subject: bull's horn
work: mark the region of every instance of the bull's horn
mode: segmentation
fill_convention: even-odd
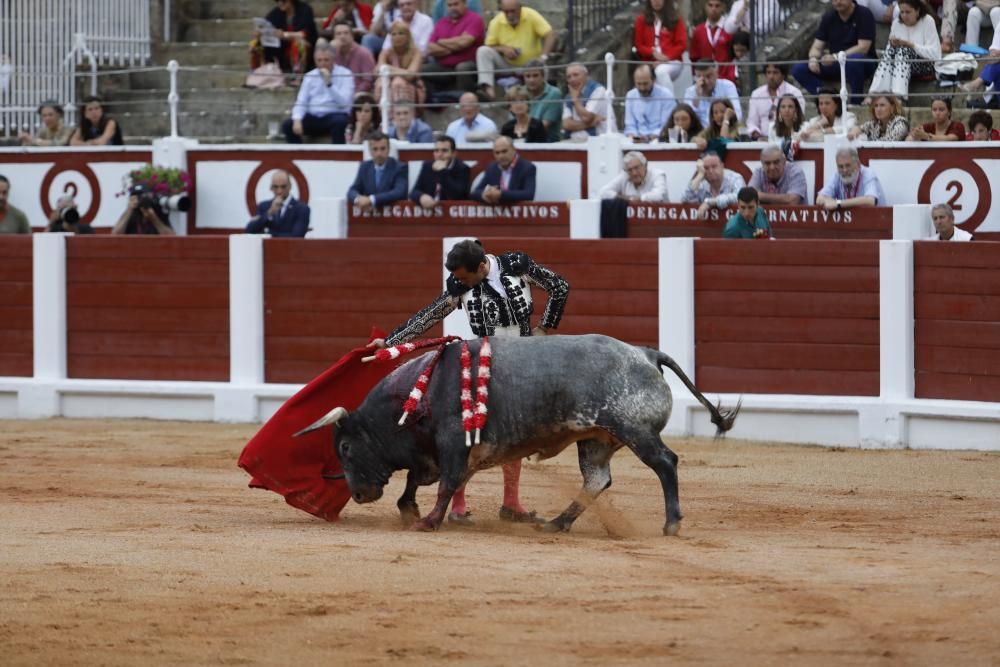
[[[319,429],[332,424],[336,424],[343,418],[348,416],[348,411],[342,407],[336,407],[323,417],[306,428],[295,433],[293,437],[297,437],[302,435]]]

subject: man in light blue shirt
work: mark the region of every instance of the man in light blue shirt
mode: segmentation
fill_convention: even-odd
[[[671,90],[655,84],[653,74],[649,65],[641,65],[634,71],[633,78],[635,87],[627,92],[625,104],[625,120],[624,135],[634,142],[648,142],[658,138],[662,127],[670,117],[676,105],[676,100]]]
[[[837,150],[835,158],[838,173],[831,178],[817,195],[815,204],[829,210],[838,210],[857,207],[887,206],[887,202],[880,182],[876,174],[870,169],[861,165],[857,149],[852,146],[844,146]]]
[[[734,83],[725,79],[719,79],[717,66],[714,61],[706,60],[700,60],[695,65],[695,83],[686,89],[684,95],[684,102],[690,105],[697,113],[704,127],[708,127],[710,123],[710,107],[713,100],[721,98],[729,98],[740,122],[744,118],[738,92]]]
[[[398,102],[393,105],[392,116],[393,123],[389,134],[390,138],[416,143],[434,143],[434,132],[427,123],[415,117],[414,108],[412,102]]]
[[[498,134],[497,127],[493,121],[481,113],[478,97],[473,92],[467,92],[461,95],[459,102],[460,117],[448,125],[446,134],[454,139],[456,143],[492,141]]]
[[[354,75],[349,69],[334,64],[334,49],[330,46],[321,46],[316,49],[314,56],[316,67],[304,76],[290,119],[284,122],[282,129],[288,143],[301,144],[303,136],[319,136],[330,137],[332,144],[345,144],[345,130],[348,123],[354,92]]]

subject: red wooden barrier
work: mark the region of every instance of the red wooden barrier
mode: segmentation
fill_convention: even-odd
[[[0,236],[0,334],[0,376],[29,377],[33,375],[33,245],[31,235]]]
[[[435,208],[427,210],[409,200],[364,213],[351,205],[348,210],[348,236],[352,238],[363,237],[375,237],[392,238],[509,236],[518,237],[569,238],[569,211],[566,202],[532,202],[492,205],[471,201],[440,201]]]
[[[879,392],[879,312],[878,243],[869,241],[764,241],[702,240],[695,243],[696,380],[700,389],[713,392],[876,396]]]
[[[148,380],[229,381],[229,286],[228,241],[225,237],[74,237],[67,237],[67,315],[68,377],[73,378],[103,378]]]
[[[892,207],[864,208],[830,212],[816,206],[765,206],[776,239],[892,239]],[[698,220],[696,213],[699,206],[688,204],[653,204],[643,203],[629,207],[627,230],[630,238],[660,237],[688,237],[721,238],[726,222],[736,211],[735,207],[727,210],[711,209],[706,220]]]
[[[1000,243],[944,243],[926,242],[914,244],[914,288],[916,397],[1000,402]]]
[[[442,242],[438,239],[367,239],[327,240],[269,239],[264,242],[265,381],[279,383],[299,383],[309,381],[351,349],[365,343],[373,326],[389,331],[436,298],[443,289]],[[427,335],[441,335],[439,325],[430,330]]]
[[[571,291],[558,334],[602,333],[635,344],[658,347],[658,245],[647,241],[619,240],[558,240],[489,238],[482,240],[488,252],[497,253],[509,250],[519,250],[527,253],[536,261],[561,274],[570,283]],[[539,317],[544,307],[545,292],[534,288],[535,320]]]

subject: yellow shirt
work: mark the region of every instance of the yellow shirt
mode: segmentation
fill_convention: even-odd
[[[520,49],[520,53],[517,58],[511,61],[513,65],[520,66],[531,60],[538,58],[542,53],[542,39],[552,30],[551,26],[544,17],[535,10],[527,7],[522,7],[518,25],[512,28],[508,22],[505,14],[499,13],[490,21],[485,40],[485,45],[489,46],[500,45]]]

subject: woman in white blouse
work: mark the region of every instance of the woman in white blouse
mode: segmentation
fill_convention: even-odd
[[[818,116],[808,121],[803,127],[799,136],[801,141],[823,141],[825,134],[844,135],[857,125],[855,114],[849,111],[844,112],[842,101],[837,93],[828,89],[819,90],[816,104],[819,112]]]
[[[903,98],[907,96],[911,76],[919,76],[933,73],[934,62],[942,57],[940,40],[934,20],[921,0],[898,0],[899,16],[892,24],[888,45],[883,54],[871,84],[869,93],[888,92]]]

